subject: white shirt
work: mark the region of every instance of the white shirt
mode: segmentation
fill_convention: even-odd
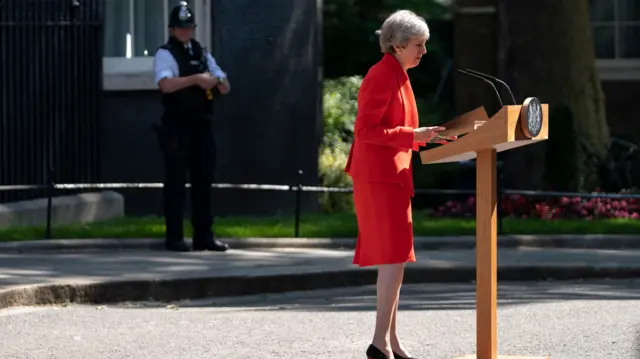
[[[155,83],[158,84],[161,79],[166,78],[179,77],[179,70],[177,62],[169,51],[161,48],[156,51],[153,64],[155,76]],[[209,71],[214,77],[226,78],[227,76],[218,65],[212,55],[207,51],[206,54]],[[204,48],[203,51],[206,51]]]

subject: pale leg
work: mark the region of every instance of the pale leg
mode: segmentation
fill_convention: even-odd
[[[397,303],[404,270],[404,263],[399,264],[381,265],[378,270],[377,287],[377,302],[376,325],[372,344],[386,354],[389,359],[393,358],[392,349],[390,339],[393,316]]]
[[[399,292],[396,301],[392,317],[390,332],[390,342],[392,350],[396,353],[400,355],[405,358],[411,358],[411,356],[408,352],[403,346],[400,341],[397,330],[397,314],[399,303]]]

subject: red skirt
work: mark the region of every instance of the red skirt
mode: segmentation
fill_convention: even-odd
[[[378,182],[354,181],[353,188],[354,205],[358,224],[358,234],[353,263],[361,267],[377,265],[416,262],[413,244],[413,231],[411,201],[411,197],[408,191],[399,184]]]

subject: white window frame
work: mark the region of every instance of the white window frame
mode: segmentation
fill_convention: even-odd
[[[640,81],[640,59],[596,59],[596,67],[600,80],[611,81]]]
[[[108,91],[120,91],[153,90],[157,89],[154,78],[153,67],[153,53],[148,56],[140,57],[103,57],[103,90]],[[205,46],[211,48],[211,0],[189,0],[189,5],[195,13],[197,26],[196,29],[195,38]],[[168,31],[168,17],[172,7],[168,5],[164,0],[164,28],[167,29],[165,38],[169,36]],[[135,16],[130,22],[130,32],[133,33],[135,25]],[[132,11],[134,0],[130,0],[130,11]],[[108,17],[104,21],[109,21]]]
[[[620,57],[620,29],[621,25],[636,25],[640,26],[640,21],[619,21],[619,2],[616,0],[612,2],[614,7],[614,20],[611,22],[591,22],[591,25],[614,26],[614,59],[596,59],[596,68],[601,80],[610,81],[636,81],[640,80],[640,58],[624,58]]]

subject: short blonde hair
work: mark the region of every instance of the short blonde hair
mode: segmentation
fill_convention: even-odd
[[[413,12],[408,10],[399,10],[390,15],[383,23],[382,27],[375,32],[379,37],[379,42],[380,48],[383,53],[395,53],[394,46],[405,47],[412,38],[419,38],[428,40],[430,36],[429,27],[424,19]]]

